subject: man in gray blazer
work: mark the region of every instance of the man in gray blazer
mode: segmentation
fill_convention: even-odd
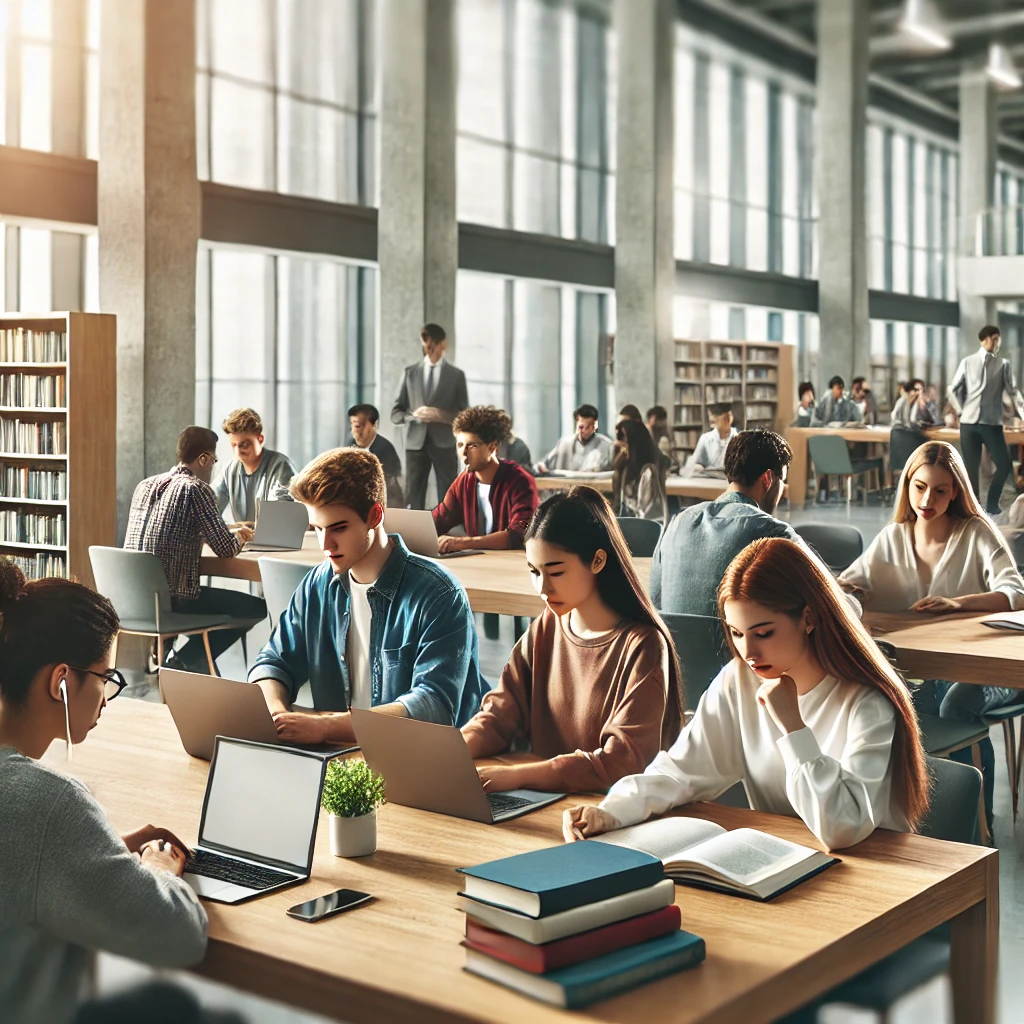
[[[451,425],[456,415],[469,404],[465,376],[463,372],[445,360],[446,334],[440,325],[428,323],[421,330],[424,360],[405,368],[399,393],[392,410],[392,423],[408,425],[405,440],[407,474],[406,479],[409,508],[425,509],[427,481],[432,466],[435,472],[438,500],[442,499],[458,474],[458,462]]]

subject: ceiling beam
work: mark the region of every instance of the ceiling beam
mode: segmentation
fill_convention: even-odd
[[[955,40],[1024,28],[1024,9],[1019,10],[998,12],[968,18],[946,21],[945,26],[948,35]],[[903,53],[909,50],[920,52],[920,45],[915,45],[913,38],[898,32],[875,37],[871,40],[870,49],[872,57]]]

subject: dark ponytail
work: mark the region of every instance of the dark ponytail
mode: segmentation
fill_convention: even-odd
[[[663,747],[675,740],[681,727],[684,695],[683,679],[672,637],[637,576],[626,541],[607,501],[601,493],[588,485],[576,485],[566,494],[555,494],[540,505],[524,535],[524,541],[537,539],[564,549],[577,556],[589,567],[598,549],[607,553],[607,563],[596,577],[598,592],[603,602],[626,620],[655,628],[663,636],[669,652],[668,700],[663,728]]]
[[[62,578],[51,578],[29,581],[10,558],[0,557],[0,698],[8,707],[17,708],[25,703],[34,677],[46,666],[64,663],[78,667],[88,667],[109,652],[120,625],[118,617],[109,601],[82,584]]]

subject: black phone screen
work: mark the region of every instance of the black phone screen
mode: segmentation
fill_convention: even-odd
[[[328,916],[346,911],[370,901],[372,896],[366,893],[349,889],[342,889],[288,908],[287,915],[309,922],[314,922]]]

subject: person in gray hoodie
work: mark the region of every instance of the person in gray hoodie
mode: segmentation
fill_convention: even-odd
[[[6,1024],[66,1024],[73,1019],[97,950],[166,968],[194,965],[204,957],[207,939],[207,915],[190,887],[182,879],[187,849],[171,832],[148,825],[124,836],[117,834],[88,790],[81,783],[37,762],[54,740],[65,740],[70,761],[74,745],[85,740],[107,703],[123,689],[124,679],[110,664],[111,647],[120,625],[111,603],[85,586],[62,578],[28,581],[11,560],[0,557],[0,798],[0,1016]]]

